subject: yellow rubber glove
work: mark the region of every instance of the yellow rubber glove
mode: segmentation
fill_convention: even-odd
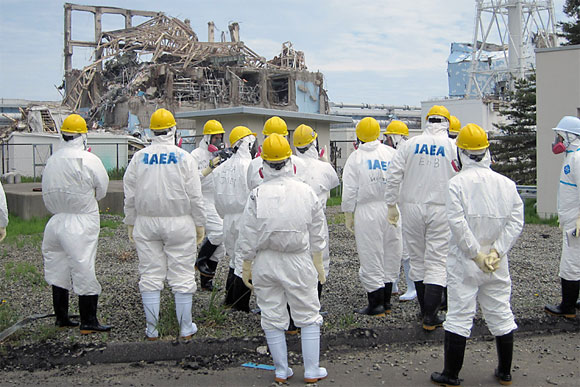
[[[221,162],[222,161],[220,157],[218,156],[209,161],[209,166],[202,170],[202,174],[204,177],[210,174]]]
[[[0,227],[0,242],[2,242],[6,236],[6,228],[2,227]]]
[[[128,238],[131,243],[135,243],[134,238],[133,240],[133,235],[134,225],[127,225]]]
[[[320,252],[316,252],[312,253],[313,257],[313,262],[316,269],[318,273],[318,280],[320,284],[324,284],[326,282],[326,278],[323,263],[323,251],[318,251]]]
[[[489,255],[482,252],[478,252],[476,257],[474,258],[473,259],[477,265],[483,272],[488,273],[493,272],[493,266],[489,266],[486,262],[487,256]]]
[[[354,214],[351,212],[345,212],[345,226],[347,230],[353,234],[354,234]]]
[[[195,227],[196,231],[196,243],[197,245],[201,244],[205,236],[205,227],[201,226],[197,226]]]
[[[501,259],[499,256],[499,254],[496,249],[491,249],[490,253],[486,256],[485,263],[488,268],[490,267],[494,270],[490,270],[493,272],[496,271],[499,267],[499,266]]]
[[[580,237],[580,214],[578,218],[576,221],[575,228],[576,228],[575,233],[575,237],[578,238]]]
[[[250,281],[252,278],[252,271],[251,273],[252,265],[252,261],[246,260],[243,261],[242,270],[242,279],[244,283],[249,289],[253,290],[254,288]]]
[[[387,218],[388,222],[396,227],[398,221],[400,216],[398,209],[396,205],[388,205],[388,213]]]

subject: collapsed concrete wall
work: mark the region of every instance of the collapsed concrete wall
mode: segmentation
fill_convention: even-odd
[[[93,63],[80,70],[71,68],[65,71],[65,96],[63,103],[75,111],[88,110],[88,119],[97,126],[122,128],[127,127],[130,114],[137,117],[143,126],[156,108],[162,106],[176,112],[186,110],[202,110],[243,105],[313,113],[328,113],[328,98],[323,86],[323,74],[307,71],[303,52],[294,50],[291,42],[283,42],[280,54],[269,61],[254,52],[239,40],[239,24],[230,23],[231,42],[226,42],[224,35],[221,42],[213,42],[213,22],[208,23],[210,42],[200,42],[188,22],[166,16],[160,12],[138,11],[109,8],[113,13],[155,15],[135,28],[128,23],[128,28],[100,33],[100,39],[94,43],[95,53]],[[65,13],[75,11],[94,12],[96,21],[103,11],[103,7],[83,6],[79,9],[65,3]],[[65,52],[71,51],[70,45],[78,42],[66,40],[70,35],[70,26],[65,26]]]

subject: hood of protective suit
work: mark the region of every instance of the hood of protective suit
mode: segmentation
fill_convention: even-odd
[[[361,143],[358,147],[359,150],[368,151],[372,151],[376,149],[381,145],[378,139],[373,141],[365,143]]]
[[[580,137],[576,135],[576,138],[570,142],[568,146],[567,147],[567,151],[576,151],[579,147],[580,149]],[[573,136],[574,136],[573,134],[569,134],[571,138]]]
[[[296,154],[297,157],[302,158],[318,159],[318,151],[315,145],[315,143],[312,143],[310,147],[303,153],[297,151]]]
[[[170,145],[174,145],[175,139],[174,141],[175,135],[175,127],[173,127],[168,130],[167,134],[160,135],[158,136],[154,135],[151,139],[152,143],[159,144]]]
[[[85,150],[87,149],[86,140],[86,134],[82,134],[72,140],[68,141],[66,141],[61,136],[59,147],[62,148],[68,147],[69,148],[77,148]]]
[[[236,153],[239,157],[248,158],[252,158],[250,150],[252,148],[253,144],[256,140],[256,139],[253,135],[249,135],[244,137],[236,142],[236,146],[238,147]]]
[[[491,158],[490,154],[489,149],[485,151],[485,155],[481,161],[477,161],[470,158],[470,157],[460,150],[459,151],[459,155],[462,165],[462,170],[473,168],[490,168],[491,162]]]
[[[449,123],[445,118],[444,122],[438,123],[432,123],[427,121],[426,124],[425,130],[424,132],[431,135],[443,135],[447,137],[448,135]],[[439,116],[432,116],[435,117],[441,117]],[[444,118],[446,117],[442,117],[440,118]]]
[[[288,162],[279,170],[277,170],[269,166],[267,163],[263,162],[262,168],[263,178],[264,182],[277,178],[282,177],[293,177],[295,174],[294,169],[294,165],[291,157]]]

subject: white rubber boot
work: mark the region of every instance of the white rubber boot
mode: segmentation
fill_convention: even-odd
[[[192,322],[192,315],[191,311],[192,307],[192,293],[174,293],[177,320],[180,325],[180,338],[188,340],[198,331],[196,324]]]
[[[264,330],[268,346],[270,352],[276,369],[275,372],[275,382],[283,383],[293,376],[293,372],[291,368],[288,367],[287,352],[286,338],[284,330],[268,329],[269,330]]]
[[[302,352],[304,364],[304,381],[307,383],[315,383],[320,380],[326,378],[328,374],[326,369],[319,366],[320,338],[320,326],[316,324],[312,324],[301,328],[301,334]]]
[[[407,260],[403,260],[403,266],[406,280],[407,288],[406,292],[402,295],[400,296],[399,300],[402,301],[410,301],[416,298],[417,296],[414,281],[410,280],[409,276],[410,268],[410,259],[405,259]]]
[[[157,328],[159,319],[160,301],[160,291],[152,291],[148,292],[141,292],[142,299],[146,320],[146,331],[145,331],[147,339],[153,341],[158,339],[159,335]]]

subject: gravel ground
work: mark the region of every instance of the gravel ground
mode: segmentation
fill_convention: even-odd
[[[113,215],[101,215],[110,227],[102,227],[96,264],[97,276],[104,290],[99,300],[99,317],[102,322],[115,326],[112,332],[81,337],[78,330],[55,330],[52,317],[39,320],[22,329],[8,340],[7,345],[12,348],[41,342],[79,344],[114,342],[130,342],[143,340],[145,323],[138,287],[138,259],[135,249],[128,241],[125,227],[121,223],[122,217]],[[366,295],[358,279],[358,260],[354,238],[345,228],[342,222],[343,218],[338,206],[327,208],[331,243],[331,272],[322,297],[322,310],[329,312],[324,321],[323,332],[334,333],[350,329],[382,326],[403,327],[417,323],[417,302],[398,303],[398,297],[393,297],[393,313],[386,318],[375,318],[354,314],[352,309],[365,305]],[[551,319],[542,312],[544,304],[558,301],[560,292],[558,268],[561,245],[561,234],[559,228],[543,225],[527,225],[510,255],[510,267],[513,283],[512,306],[517,319]],[[39,235],[22,237],[16,244],[2,245],[0,255],[0,297],[6,301],[0,307],[19,319],[38,313],[52,313],[51,290],[42,280],[43,267]],[[193,316],[199,328],[198,337],[254,336],[262,334],[259,315],[225,310],[221,307],[224,295],[224,290],[214,294],[199,291],[194,295]],[[177,332],[171,293],[166,288],[162,294],[161,320],[167,323],[162,340],[174,340]],[[218,267],[216,283],[223,288],[228,268],[225,259]],[[78,314],[77,298],[71,296],[71,314]],[[400,283],[400,291],[405,292],[404,278]],[[251,300],[251,307],[255,308],[255,299]]]

